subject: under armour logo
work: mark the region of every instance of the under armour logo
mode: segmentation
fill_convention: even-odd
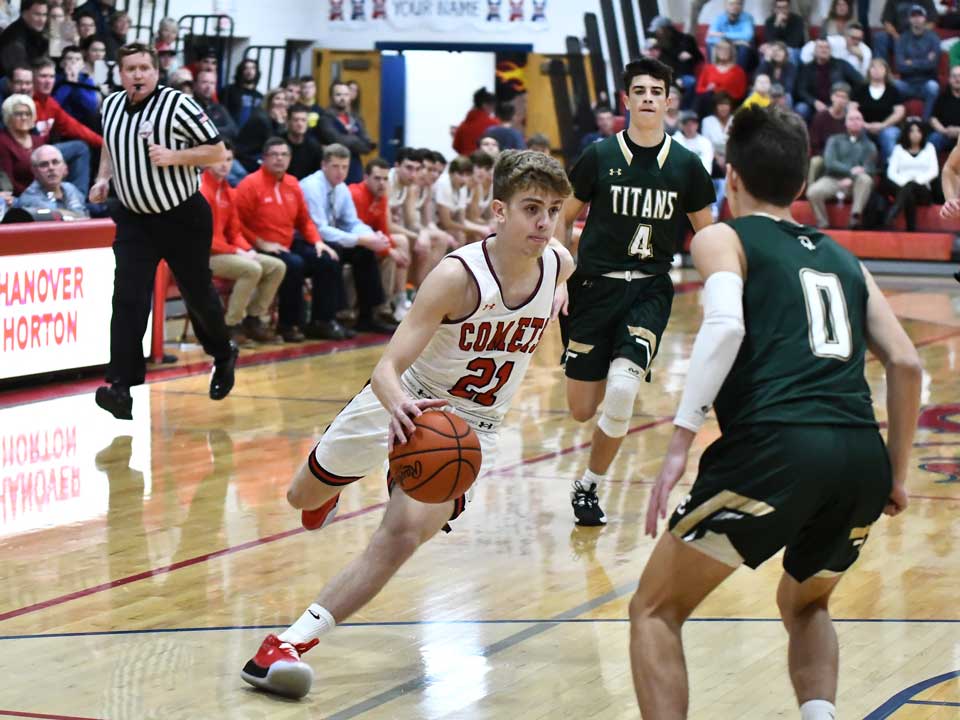
[[[492,310],[496,308],[496,303],[488,303],[484,305],[483,305],[482,309],[483,311]]]
[[[609,175],[611,176],[615,175],[620,176],[622,175],[622,170],[621,168],[617,168],[615,169],[611,168],[610,170],[609,168]]]
[[[815,251],[816,247],[809,237],[805,236],[799,236],[799,240],[801,245],[807,249],[811,251]]]

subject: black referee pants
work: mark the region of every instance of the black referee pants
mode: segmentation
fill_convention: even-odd
[[[136,214],[117,204],[110,213],[118,227],[113,247],[116,263],[111,330],[111,356],[106,375],[107,382],[131,386],[143,383],[145,378],[145,364],[142,341],[150,311],[156,269],[161,258],[166,261],[176,280],[198,338],[206,352],[217,360],[226,360],[230,354],[230,337],[224,321],[223,307],[213,286],[209,260],[212,237],[212,214],[208,204],[199,192],[174,209],[159,214]],[[163,322],[159,308],[154,322]]]

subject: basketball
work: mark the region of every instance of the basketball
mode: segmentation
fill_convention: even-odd
[[[412,420],[417,428],[405,444],[394,447],[389,459],[390,478],[413,499],[426,503],[438,504],[459,498],[468,490],[475,480],[480,469],[482,456],[480,444],[475,432],[462,418],[446,411],[428,411]]]

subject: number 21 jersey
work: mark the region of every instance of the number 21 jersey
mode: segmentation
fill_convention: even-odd
[[[475,429],[491,432],[496,430],[522,381],[534,352],[548,325],[560,267],[559,255],[548,247],[539,261],[540,278],[533,292],[525,301],[514,307],[507,305],[502,295],[501,282],[492,266],[486,240],[460,248],[446,257],[443,262],[461,262],[472,277],[478,290],[478,303],[467,317],[444,321],[426,347],[400,379],[411,394],[447,400]]]

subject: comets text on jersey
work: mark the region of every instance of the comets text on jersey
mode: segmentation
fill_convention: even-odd
[[[465,322],[461,325],[459,348],[465,352],[486,352],[533,353],[539,343],[547,324],[547,318],[535,317],[522,317],[517,320],[493,323],[488,321],[475,322]]]
[[[639,187],[610,185],[612,213],[626,216],[641,217],[654,220],[667,220],[672,218],[674,214],[678,192],[658,189],[651,189]]]

